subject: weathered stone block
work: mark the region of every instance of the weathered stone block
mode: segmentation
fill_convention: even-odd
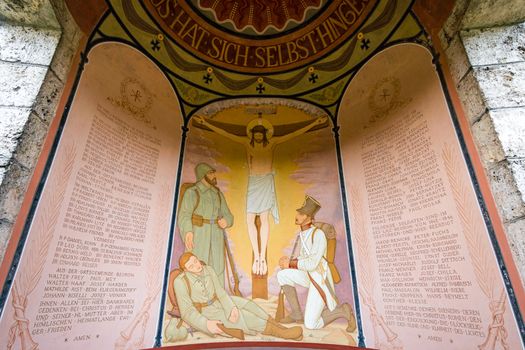
[[[488,114],[485,114],[480,120],[472,125],[472,134],[482,161],[483,165],[487,168],[505,159],[505,155],[502,146],[495,129],[492,120]]]
[[[521,217],[525,216],[525,208],[521,194],[517,187],[515,179],[509,164],[505,160],[492,167],[488,172],[489,182],[491,186],[494,197],[501,216],[502,220],[507,223]]]
[[[47,28],[60,29],[52,7],[48,0],[2,0],[0,3],[0,20],[15,24],[19,24],[32,26],[40,28]]]
[[[47,70],[47,67],[29,65],[18,63],[0,62],[0,106],[31,107],[41,86]]]
[[[442,29],[439,34],[439,36],[443,49],[447,49],[450,43],[455,36],[461,28],[461,22],[468,7],[470,0],[457,0],[453,10],[451,14],[444,24]]]
[[[57,105],[61,96],[63,89],[63,84],[52,70],[48,70],[46,76],[36,99],[33,110],[42,120],[48,124],[53,118],[55,114]]]
[[[525,62],[509,64],[495,66],[481,67],[474,68],[475,75],[483,94],[485,103],[489,109],[496,108],[503,108],[510,107],[525,106]]]
[[[0,221],[0,262],[3,261],[3,257],[5,256],[5,252],[7,248],[8,243],[11,236],[12,226],[13,225],[9,222],[5,221]]]
[[[490,111],[490,115],[493,122],[494,128],[497,133],[506,156],[509,157],[514,158],[518,157],[525,158],[525,107],[517,108],[503,109]]]
[[[30,108],[4,107],[0,107],[0,166],[7,166],[18,143],[18,140],[28,119],[30,112]]]
[[[516,184],[517,188],[521,195],[522,201],[525,206],[525,159],[511,159],[513,160],[509,160],[512,171]]]
[[[64,38],[68,43],[76,45],[78,42],[78,34],[80,31],[74,19],[71,15],[68,9],[65,1],[61,0],[50,0],[51,4],[52,5],[63,33]]]
[[[36,64],[45,65],[49,65],[53,56],[60,37],[60,32],[56,30],[36,29],[30,27],[14,26],[4,23],[0,24],[0,60],[15,62]]]
[[[462,25],[464,29],[469,28],[484,28],[508,24],[521,22],[525,21],[525,8],[523,0],[471,0],[467,10],[463,19]]]
[[[456,35],[445,52],[449,66],[451,75],[454,80],[456,87],[462,79],[467,73],[471,65],[464,49],[463,44],[459,35]]]
[[[2,185],[0,188],[0,220],[7,220],[11,222],[15,221],[20,209],[21,204],[27,188],[31,175],[31,171],[21,166],[16,162],[12,162],[4,177]]]
[[[29,118],[28,122],[26,124],[22,134],[17,148],[14,157],[21,165],[29,169],[34,169],[48,130],[48,126],[38,117],[33,112]]]
[[[473,66],[521,62],[519,61],[525,61],[525,23],[513,25],[512,26],[480,29],[462,31],[460,34],[466,51]]]
[[[486,110],[486,106],[483,99],[478,83],[474,75],[473,71],[470,71],[463,79],[459,84],[457,89],[459,97],[462,102],[464,110],[468,119],[471,124],[475,122],[484,114]]]
[[[512,253],[514,259],[519,272],[521,276],[522,284],[525,280],[525,219],[521,219],[521,220],[511,223],[506,226],[507,237]]]
[[[56,52],[55,57],[51,63],[50,68],[62,82],[66,82],[68,74],[71,68],[71,63],[75,53],[77,50],[72,48],[70,43],[64,40],[59,43]]]

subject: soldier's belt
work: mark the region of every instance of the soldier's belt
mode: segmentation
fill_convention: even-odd
[[[207,219],[199,215],[193,214],[192,217],[192,224],[199,227],[203,225],[204,224],[217,224],[219,218]]]
[[[195,308],[196,308],[198,312],[202,312],[200,311],[205,307],[212,305],[214,302],[218,300],[217,296],[214,294],[213,298],[208,301],[204,303],[200,303],[194,302],[193,304]]]

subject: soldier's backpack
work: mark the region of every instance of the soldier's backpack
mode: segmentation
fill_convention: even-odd
[[[168,314],[173,317],[181,318],[180,310],[176,299],[176,295],[174,287],[174,282],[177,277],[184,271],[180,268],[176,268],[176,269],[171,270],[169,275],[168,294],[169,299],[172,305],[172,309],[167,311]],[[190,286],[188,284],[188,290],[190,290]]]
[[[327,240],[327,252],[325,257],[323,257],[327,262],[332,275],[333,280],[335,284],[339,283],[341,281],[341,277],[336,266],[334,262],[336,254],[336,233],[335,229],[332,224],[317,222],[313,225],[324,232],[325,236]],[[315,233],[319,230],[315,230],[312,236],[312,243],[313,241]]]
[[[178,212],[180,209],[180,205],[181,207],[182,200],[184,197],[185,192],[190,188],[196,185],[196,183],[184,183],[180,185],[179,194],[178,208]],[[196,191],[197,197],[197,201],[194,209],[196,209],[198,207],[200,200],[200,195],[199,191]]]
[[[177,212],[179,212],[182,201],[184,197],[185,192],[196,185],[196,183],[184,183],[180,185],[179,195],[178,208]],[[203,224],[203,220],[202,216],[193,213],[192,218],[192,224],[196,226],[201,227]],[[195,190],[196,196],[196,201],[194,206],[193,211],[195,211],[199,205],[200,201],[200,194],[199,190]],[[219,194],[219,200],[221,200],[221,196]]]

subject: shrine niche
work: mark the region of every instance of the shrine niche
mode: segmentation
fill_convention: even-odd
[[[33,180],[35,190],[24,199],[27,216],[19,218],[19,241],[9,244],[14,260],[3,266],[5,283],[0,301],[0,344],[7,349],[57,348],[135,348],[290,347],[343,349],[366,346],[383,350],[450,349],[524,349],[522,285],[513,273],[512,260],[490,196],[470,144],[471,135],[445,84],[438,53],[409,0],[376,0],[232,1],[112,0],[83,46],[57,116],[40,160],[43,165]]]

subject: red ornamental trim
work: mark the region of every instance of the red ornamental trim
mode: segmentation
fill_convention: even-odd
[[[322,3],[322,0],[268,0],[264,1],[260,0],[224,0],[220,1],[214,0],[202,0],[198,3],[201,8],[213,11],[218,21],[222,23],[227,22],[232,22],[237,30],[241,31],[250,26],[254,28],[257,33],[261,34],[270,28],[273,27],[280,31],[284,29],[290,20],[300,23],[304,21],[306,13],[308,9],[319,9]]]
[[[266,72],[275,72],[292,69],[308,64],[322,57],[347,41],[357,30],[369,16],[379,0],[333,0],[328,2],[316,19],[303,26],[299,26],[294,31],[276,37],[268,38],[264,37],[244,38],[211,25],[183,0],[147,0],[143,2],[147,9],[168,35],[180,46],[209,64],[235,71],[260,74]],[[255,22],[257,17],[269,19],[276,15],[266,7],[268,11],[258,12],[254,11],[251,17],[250,10],[233,5],[232,0],[221,1],[217,0],[201,0],[208,1],[208,6],[225,9],[223,13],[219,11],[220,16],[227,16],[226,6],[231,6],[229,14],[233,18],[242,13],[247,14],[245,21]],[[273,0],[282,3],[297,3],[294,8],[302,3],[321,2],[323,0]],[[288,7],[288,15],[282,5],[284,17],[290,18],[296,14]],[[263,3],[263,0],[244,0],[256,3]]]

